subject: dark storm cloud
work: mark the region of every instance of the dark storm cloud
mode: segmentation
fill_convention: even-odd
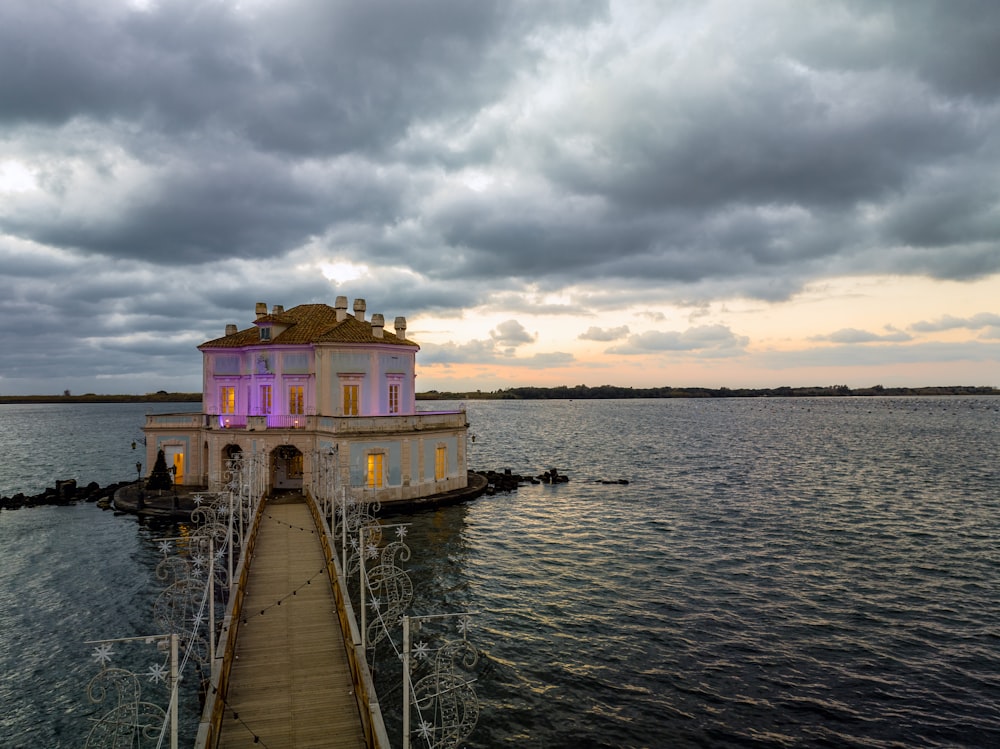
[[[241,8],[229,3],[185,0],[151,4],[141,11],[116,3],[65,2],[46,4],[9,0],[0,11],[0,99],[5,102],[0,118],[15,123],[59,124],[78,117],[135,119],[150,128],[183,131],[218,128],[242,133],[261,149],[313,155],[344,153],[391,142],[419,117],[465,110],[489,100],[525,60],[524,37],[550,25],[582,25],[601,12],[604,3],[581,1],[550,4],[432,0],[416,4],[370,0],[364,3],[299,1],[248,4]]]
[[[599,31],[611,16],[602,3],[320,3],[300,0],[281,4],[153,3],[141,11],[113,5],[5,3],[0,20],[0,116],[15,132],[89,121],[93,149],[115,144],[149,171],[111,207],[29,211],[3,219],[6,230],[45,243],[115,256],[200,263],[223,257],[279,257],[308,240],[356,223],[368,227],[358,242],[384,262],[417,262],[429,277],[475,280],[494,274],[572,278],[658,279],[682,284],[729,277],[744,278],[746,294],[759,295],[762,277],[782,272],[788,294],[836,260],[846,272],[898,270],[949,278],[972,278],[995,272],[997,171],[984,169],[974,187],[940,196],[937,183],[962,155],[996,151],[988,107],[997,88],[982,71],[995,60],[995,5],[961,3],[944,13],[938,4],[828,4],[795,8],[765,3],[753,12],[726,5],[666,5],[658,20],[664,27],[691,14],[707,30],[698,48],[653,26],[627,45],[606,43],[606,66],[584,58],[585,79],[553,93],[557,102],[520,128],[492,129],[483,125],[491,108],[521,106],[511,88],[525,79],[545,89],[562,31]],[[521,186],[427,204],[427,169],[512,168],[538,176],[535,189]],[[383,230],[414,214],[425,217],[416,244],[387,240]],[[951,248],[949,261],[902,251],[875,257],[877,246]],[[857,209],[865,205],[881,209],[880,221],[862,222]],[[764,31],[759,34],[728,35],[747,22]],[[489,140],[466,137],[478,128]]]
[[[390,224],[405,211],[398,201],[408,179],[390,173],[391,187],[377,181],[393,164],[344,155],[365,153],[376,157],[424,117],[468,116],[493,97],[531,56],[523,38],[551,24],[586,24],[602,4],[565,2],[536,10],[529,5],[442,1],[423,3],[285,3],[255,7],[244,14],[223,3],[171,2],[138,12],[106,5],[64,3],[52,8],[14,2],[0,10],[0,119],[21,135],[47,126],[68,140],[81,134],[69,124],[84,121],[95,153],[113,144],[150,170],[136,190],[98,211],[29,211],[3,218],[2,228],[37,241],[117,256],[199,263],[222,257],[279,256],[336,223],[360,221],[375,227]]]
[[[826,14],[824,27],[805,28],[794,45],[797,54],[810,64],[838,70],[873,71],[888,64],[901,71],[907,71],[950,96],[993,97],[1000,93],[1000,80],[995,73],[1000,67],[1000,27],[995,23],[997,8],[993,0],[958,0],[952,3],[933,0],[874,1],[870,0],[852,0],[841,4],[845,11]],[[823,12],[818,3],[811,12]]]
[[[62,221],[27,221],[21,226],[15,217],[8,225],[38,242],[123,258],[141,259],[158,264],[198,264],[229,257],[253,258],[284,255],[309,235],[323,230],[329,220],[348,211],[362,216],[374,213],[379,200],[345,206],[323,192],[304,184],[296,184],[282,168],[269,172],[265,168],[255,169],[235,159],[221,164],[189,163],[124,197],[116,209],[95,220],[94,215],[80,214]],[[361,199],[364,189],[341,195]]]
[[[594,69],[575,97],[523,138],[522,163],[545,177],[546,187],[470,193],[442,206],[431,216],[444,241],[459,257],[450,272],[461,279],[503,272],[553,279],[568,274],[581,281],[607,277],[632,283],[653,277],[677,285],[739,277],[743,294],[769,299],[787,297],[809,279],[831,274],[887,272],[957,279],[980,278],[1000,270],[996,240],[998,195],[996,109],[935,84],[913,60],[914,48],[899,41],[906,54],[889,47],[865,67],[837,67],[831,59],[816,60],[802,39],[819,38],[828,19],[824,11],[802,8],[801,15],[764,4],[759,24],[781,23],[784,27],[742,47],[710,49],[695,60],[643,70],[640,57],[618,78]],[[852,20],[830,3],[828,13],[850,26]],[[924,35],[910,23],[897,32]],[[779,288],[769,279],[778,272],[784,279]],[[717,64],[713,51],[733,64]]]

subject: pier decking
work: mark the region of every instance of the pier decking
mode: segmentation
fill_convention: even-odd
[[[231,672],[219,747],[245,747],[253,744],[255,737],[272,749],[280,747],[366,747],[365,739],[336,604],[331,588],[323,549],[308,506],[300,496],[271,501],[264,507],[245,591],[241,625]]]

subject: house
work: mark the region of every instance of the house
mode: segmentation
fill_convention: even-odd
[[[392,331],[386,330],[381,313],[366,319],[366,301],[357,298],[350,313],[343,295],[333,304],[304,304],[288,309],[257,302],[253,324],[243,329],[227,324],[224,335],[198,346],[203,355],[203,389],[202,414],[149,414],[146,423],[146,466],[151,466],[162,449],[178,483],[220,491],[228,479],[227,461],[238,453],[267,456],[265,482],[268,490],[298,490],[315,486],[322,472],[326,482],[333,464],[337,486],[353,487],[365,499],[383,502],[410,501],[467,486],[466,411],[417,411],[415,393],[417,344],[406,338],[406,318],[396,316]]]

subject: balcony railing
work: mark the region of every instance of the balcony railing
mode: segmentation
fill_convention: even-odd
[[[146,414],[146,423],[147,427],[157,427],[169,429],[184,428],[200,428],[206,425],[207,419],[205,414],[193,412]]]
[[[182,413],[166,414],[150,414],[146,416],[146,428],[167,430],[208,428],[213,429],[231,429],[260,431],[300,429],[335,434],[350,435],[377,434],[459,428],[465,424],[466,414],[464,409],[456,411],[420,411],[413,414],[385,416],[335,416],[271,414],[267,415]]]
[[[421,412],[405,415],[381,416],[333,416],[272,414],[268,415],[214,414],[205,416],[208,427],[213,429],[268,430],[284,430],[297,429],[340,434],[377,434],[459,428],[465,424],[466,415],[464,410],[454,411]]]
[[[266,428],[273,429],[304,429],[313,417],[302,414],[294,415],[271,415],[256,417],[264,420],[266,424]]]
[[[216,418],[216,422],[220,428],[226,429],[233,428],[246,428],[248,416],[244,414],[219,414]]]

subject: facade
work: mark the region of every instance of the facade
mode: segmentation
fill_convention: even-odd
[[[406,318],[395,317],[394,332],[385,330],[382,314],[365,320],[366,301],[357,299],[348,313],[346,297],[337,297],[335,305],[305,304],[289,309],[257,303],[254,324],[241,330],[228,324],[224,336],[199,345],[203,355],[203,413],[149,414],[145,427],[148,468],[161,448],[178,484],[221,490],[227,480],[227,460],[239,452],[267,456],[269,490],[296,490],[315,485],[320,472],[333,461],[337,485],[352,487],[369,501],[407,501],[467,487],[466,414],[462,411],[416,412],[415,361],[419,346],[406,338]]]

